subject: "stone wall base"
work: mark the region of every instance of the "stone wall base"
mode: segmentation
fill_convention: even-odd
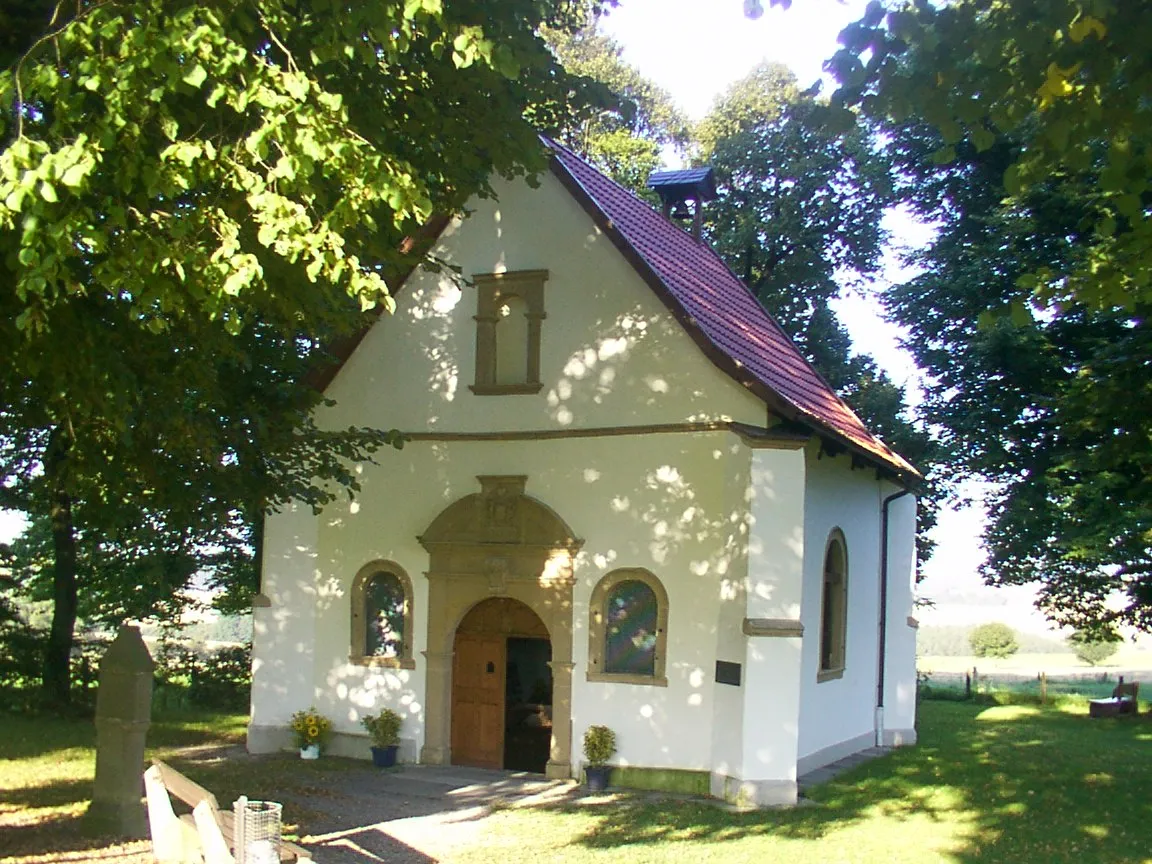
[[[261,726],[249,725],[247,737],[247,749],[249,753],[260,754],[296,750],[291,730],[285,727]],[[366,735],[337,732],[330,735],[323,748],[323,754],[367,760],[372,758],[370,738]],[[407,763],[417,763],[417,747],[415,739],[401,738],[400,746],[397,756],[398,762]]]
[[[738,807],[746,808],[789,807],[796,805],[798,798],[798,788],[795,780],[743,780],[722,774],[712,773],[710,787],[712,796],[726,801]]]
[[[802,776],[814,770],[875,746],[876,732],[871,730],[862,734],[826,747],[802,757],[797,760],[797,776]]]
[[[916,745],[918,738],[917,730],[913,729],[884,729],[883,742],[884,746],[899,747]]]
[[[618,788],[665,792],[679,794],[705,796],[710,794],[710,776],[709,771],[635,766],[613,766],[610,782],[612,787]]]

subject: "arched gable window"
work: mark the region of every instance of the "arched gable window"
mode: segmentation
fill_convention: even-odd
[[[623,569],[611,572],[601,579],[593,591],[590,603],[590,632],[588,680],[666,686],[665,667],[668,606],[667,593],[658,578],[643,569]]]
[[[847,626],[848,574],[846,544],[842,531],[834,528],[827,543],[823,569],[818,681],[842,677],[845,666],[846,630]]]
[[[477,395],[537,394],[541,389],[540,368],[542,323],[546,317],[544,306],[544,291],[548,270],[526,270],[472,275],[477,291],[475,382],[469,388]]]
[[[376,561],[362,567],[354,579],[351,594],[351,661],[363,665],[391,666],[401,668],[415,668],[412,653],[412,617],[413,603],[411,582],[404,570],[392,562]]]

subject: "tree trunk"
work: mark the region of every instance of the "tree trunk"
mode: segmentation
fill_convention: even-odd
[[[45,475],[50,491],[50,516],[54,555],[53,598],[53,613],[50,634],[46,648],[41,691],[49,704],[66,705],[70,702],[71,691],[70,658],[77,615],[77,552],[72,510],[72,499],[66,484],[67,463],[71,440],[64,430],[57,428],[50,438],[45,458]]]
[[[259,498],[253,507],[250,518],[252,519],[252,542],[254,561],[254,594],[263,594],[263,559],[265,532],[265,510],[263,498]]]

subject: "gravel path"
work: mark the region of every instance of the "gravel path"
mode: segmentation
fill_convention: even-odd
[[[484,823],[494,809],[556,802],[581,796],[581,790],[572,782],[547,780],[540,775],[455,767],[405,766],[390,770],[377,770],[367,763],[363,766],[310,777],[307,791],[294,795],[286,790],[280,798],[285,803],[298,805],[302,815],[300,844],[312,850],[317,864],[367,864],[384,861],[394,864],[420,864],[453,860],[456,849],[483,842]],[[48,820],[29,828],[26,812],[0,805],[0,864],[153,864],[150,841],[136,841],[94,848],[91,839],[80,835],[78,819]],[[206,748],[198,757],[252,759],[252,771],[259,771],[259,760],[236,748]],[[22,830],[24,853],[10,848],[7,831]],[[33,849],[52,850],[32,854]]]

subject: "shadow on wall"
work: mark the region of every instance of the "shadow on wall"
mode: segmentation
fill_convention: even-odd
[[[716,395],[728,378],[701,355],[679,323],[667,311],[653,311],[652,304],[633,303],[629,308],[578,324],[580,330],[563,328],[561,314],[544,323],[540,373],[543,386],[539,396],[515,397],[517,412],[527,407],[540,425],[572,429],[582,425],[605,425],[603,407],[611,404],[611,425],[652,423],[652,411],[660,408],[684,421],[717,419],[717,403],[739,404],[739,392]],[[407,300],[391,319],[383,321],[382,340],[390,336],[423,356],[423,362],[396,366],[403,358],[392,356],[392,346],[376,348],[384,357],[370,368],[358,369],[357,393],[390,394],[398,386],[390,377],[397,368],[426,370],[426,385],[409,391],[400,385],[406,415],[421,416],[424,422],[407,432],[445,429],[445,414],[462,419],[461,409],[452,407],[460,398],[472,399],[468,387],[475,383],[474,321],[475,289],[463,289],[445,277],[439,283],[406,287]],[[361,417],[350,419],[347,406],[322,409],[319,417],[340,417],[337,427],[352,422],[391,428],[396,420],[388,415],[389,398],[356,404]],[[619,308],[620,300],[607,284],[587,288],[579,301],[585,309],[603,305]],[[596,334],[590,340],[580,331],[586,329]]]
[[[670,596],[668,675],[670,687],[602,686],[587,692],[593,699],[612,704],[615,719],[630,711],[629,736],[643,732],[673,764],[682,743],[678,738],[695,714],[710,727],[719,620],[730,620],[737,629],[744,615],[747,540],[755,525],[745,505],[747,480],[733,480],[719,467],[743,448],[731,433],[718,431],[688,435],[662,435],[658,457],[641,458],[650,447],[636,439],[612,439],[612,447],[637,446],[638,458],[613,471],[584,466],[564,455],[586,445],[583,439],[517,443],[522,451],[539,450],[557,457],[532,463],[549,467],[530,473],[528,492],[572,521],[576,533],[595,538],[598,525],[611,525],[614,538],[627,537],[627,542],[584,547],[574,563],[578,599],[585,600],[602,575],[621,567],[643,567],[661,579]],[[292,704],[336,705],[337,728],[359,733],[359,717],[385,703],[401,705],[413,721],[422,721],[423,695],[414,689],[420,678],[403,669],[365,669],[348,665],[343,643],[325,656],[306,697],[275,683],[290,679],[290,669],[271,668],[266,679],[277,699]],[[354,561],[345,573],[323,573],[300,603],[321,618],[330,612],[341,620],[348,620],[351,582],[362,561]],[[324,532],[373,532],[379,516],[378,504],[327,511]],[[386,458],[403,459],[425,447],[423,461],[413,460],[413,471],[427,464],[427,454],[443,466],[442,483],[447,488],[448,468],[456,458],[468,458],[473,469],[477,450],[463,457],[453,454],[459,445],[439,443],[418,444]],[[594,496],[582,496],[584,510],[575,517],[548,489],[569,489],[573,483],[596,489]],[[268,628],[288,630],[295,606],[279,606],[261,611]],[[599,721],[597,703],[586,698],[576,707],[575,730]],[[573,636],[577,657],[585,658],[589,623],[585,613],[574,620]],[[434,513],[406,515],[413,538],[435,519]],[[381,488],[368,477],[364,497],[381,502]],[[424,571],[426,560],[399,560],[410,574]],[[419,633],[426,626],[428,610],[419,607],[414,625]],[[759,585],[759,591],[770,599],[771,585]],[[287,664],[285,652],[272,661]],[[728,659],[743,661],[743,650]],[[425,481],[438,473],[423,471]],[[473,488],[452,490],[467,495]],[[311,646],[296,646],[307,655]],[[575,674],[583,676],[583,662]]]
[[[669,592],[672,639],[711,647],[686,653],[673,646],[666,673],[679,687],[675,700],[638,698],[630,692],[637,718],[656,739],[667,734],[666,720],[681,711],[708,711],[719,635],[716,615],[692,615],[697,597],[738,610],[744,607],[746,549],[753,525],[745,507],[723,508],[719,501],[743,503],[744,490],[726,489],[721,467],[741,446],[730,433],[711,433],[713,469],[701,468],[696,450],[669,455],[641,470],[621,473],[563,458],[572,439],[516,442],[521,449],[546,448],[559,454],[550,469],[530,472],[529,493],[556,510],[586,539],[597,524],[631,525],[633,540],[597,547],[590,544],[576,559],[577,597],[586,597],[601,574],[620,567],[644,567],[660,578]],[[611,401],[616,425],[650,422],[653,409],[673,410],[683,422],[716,420],[717,389],[728,380],[700,355],[685,363],[685,351],[697,352],[679,324],[655,303],[634,302],[623,312],[610,284],[590,283],[580,301],[589,310],[612,304],[612,316],[588,316],[590,323],[573,332],[556,325],[547,331],[540,393],[515,404],[541,412],[538,427],[560,429],[596,425],[602,406]],[[445,278],[411,283],[408,299],[385,330],[421,339],[413,346],[425,354],[428,381],[414,397],[424,410],[424,431],[443,427],[446,408],[459,395],[467,398],[474,361],[470,330],[475,296]],[[336,725],[355,728],[361,709],[374,711],[381,697],[399,698],[414,719],[421,719],[423,693],[413,692],[413,676],[403,671],[349,669],[338,651],[333,666],[317,670],[311,701],[339,700],[348,713]],[[405,490],[385,489],[367,465],[354,466],[365,488],[358,500],[345,507],[333,504],[323,516],[325,532],[373,531],[387,502]],[[439,486],[438,509],[471,492],[447,481],[451,470],[467,457],[470,468],[482,468],[472,449],[463,458],[457,442],[413,442],[405,452],[381,454],[381,460],[402,460],[418,448],[427,448],[442,470],[406,469],[411,483]],[[346,572],[321,574],[313,593],[296,601],[312,605],[320,618],[335,608],[343,616],[357,562]],[[607,489],[598,512],[575,515],[549,489],[569,488],[573,482]],[[302,698],[274,682],[291,680],[290,669],[271,668],[265,678],[277,702],[294,705]],[[388,393],[390,363],[382,363],[364,375],[366,392]],[[284,606],[262,612],[269,629],[284,631],[294,609]],[[387,425],[387,399],[357,404],[376,422]],[[426,561],[380,553],[397,559],[411,575],[422,573]],[[577,619],[573,637],[577,646],[587,645],[587,621]],[[433,520],[439,509],[422,514],[412,537]],[[722,397],[724,405],[738,405],[743,395],[737,390]],[[428,610],[422,609],[414,625],[419,633],[424,627]],[[683,437],[698,446],[703,432]],[[300,643],[295,649],[308,655],[314,646]],[[663,752],[670,752],[676,742],[666,741]]]

